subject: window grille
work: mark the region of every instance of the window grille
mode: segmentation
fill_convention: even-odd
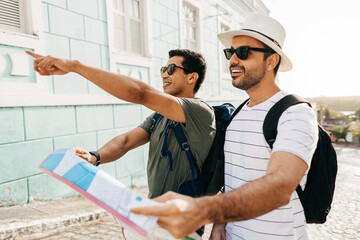
[[[6,30],[14,31],[19,32],[24,32],[24,23],[23,8],[22,3],[23,5],[23,0],[1,0],[0,3],[0,28]]]

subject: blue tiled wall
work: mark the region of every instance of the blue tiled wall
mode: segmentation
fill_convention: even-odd
[[[75,192],[62,183],[43,174],[37,167],[50,153],[59,148],[78,146],[88,150],[96,150],[114,137],[136,127],[150,112],[139,105],[126,104],[120,105],[73,106],[43,107],[0,108],[0,123],[3,127],[0,131],[0,164],[1,168],[0,181],[0,205],[20,204],[36,199],[47,199],[76,196]],[[141,147],[130,152],[116,162],[99,166],[116,178],[124,180],[126,185],[147,186],[145,166],[147,153],[146,147]]]

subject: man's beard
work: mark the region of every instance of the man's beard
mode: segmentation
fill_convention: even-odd
[[[236,66],[242,68],[244,75],[242,76],[242,80],[239,80],[233,79],[232,83],[234,87],[238,88],[245,91],[255,86],[260,83],[263,78],[265,74],[265,60],[262,65],[261,65],[257,68],[249,70],[244,70],[246,69],[242,66]]]

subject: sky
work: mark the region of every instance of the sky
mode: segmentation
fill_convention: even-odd
[[[262,0],[270,11],[270,16],[278,20],[284,27],[286,31],[286,38],[283,49],[285,53],[291,60],[293,64],[293,69],[288,72],[278,74],[280,88],[288,92],[301,95],[303,97],[332,96],[360,96],[360,0]]]

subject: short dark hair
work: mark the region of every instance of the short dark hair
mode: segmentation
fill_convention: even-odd
[[[265,60],[271,55],[277,52],[265,44],[263,42],[264,48],[264,49],[268,50],[268,51],[264,53],[264,60]],[[279,61],[275,68],[274,69],[273,68],[274,72],[275,77],[277,73],[281,62],[281,57],[279,54]]]
[[[189,49],[175,49],[169,51],[169,58],[170,58],[174,56],[181,56],[184,58],[182,64],[185,69],[184,70],[185,74],[187,74],[195,72],[198,74],[198,78],[195,84],[194,91],[194,93],[197,93],[205,78],[206,72],[206,68],[207,68],[205,59],[201,53],[196,52]]]

